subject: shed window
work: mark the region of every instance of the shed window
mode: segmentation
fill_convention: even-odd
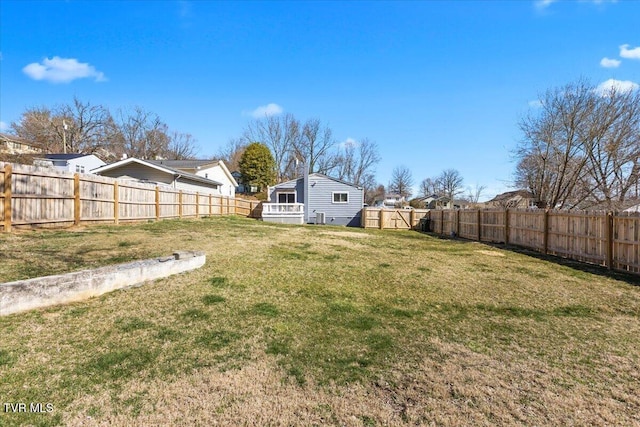
[[[278,203],[295,203],[295,193],[278,193]]]
[[[333,203],[348,203],[348,193],[346,192],[334,192],[333,195]]]

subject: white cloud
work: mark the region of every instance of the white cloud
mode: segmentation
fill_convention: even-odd
[[[541,108],[543,105],[541,101],[539,100],[533,100],[528,102],[529,107],[534,108]]]
[[[348,136],[346,140],[341,142],[339,145],[342,148],[344,148],[348,146],[356,146],[359,144],[358,141],[353,138],[349,137]]]
[[[600,61],[600,65],[605,68],[617,68],[621,63],[621,61],[616,59],[612,59],[605,57]]]
[[[550,5],[559,1],[560,0],[536,0],[534,4],[537,9],[542,10],[547,9]],[[607,3],[617,3],[617,0],[579,0],[579,2],[584,3],[588,3],[596,5],[601,5]]]
[[[252,117],[257,118],[262,118],[275,115],[281,114],[283,111],[282,107],[277,104],[273,103],[269,103],[269,104],[259,107],[249,113]]]
[[[9,125],[5,122],[4,121],[0,121],[0,132],[3,132],[8,130],[9,129]]]
[[[535,3],[536,8],[541,9],[545,9],[551,5],[553,3],[557,1],[558,0],[537,0]]]
[[[633,59],[640,59],[640,47],[636,47],[630,49],[628,44],[625,44],[620,46],[620,55],[622,58]]]
[[[42,63],[33,63],[29,64],[23,68],[23,72],[31,78],[35,80],[43,80],[55,83],[68,83],[76,79],[85,78],[94,78],[96,82],[102,82],[107,80],[103,73],[96,70],[95,67],[87,63],[80,63],[77,59],[71,58],[61,58],[55,55],[52,59],[44,58]]]
[[[602,96],[606,96],[611,90],[615,90],[621,92],[627,92],[640,89],[640,85],[635,82],[626,80],[624,81],[614,79],[610,79],[606,81],[599,84],[596,89],[596,93],[600,94]]]

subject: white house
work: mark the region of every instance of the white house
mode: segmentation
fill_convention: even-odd
[[[46,154],[39,158],[34,160],[35,164],[43,166],[51,166],[58,170],[67,172],[90,173],[91,170],[106,165],[106,163],[93,154],[69,153],[71,154]]]
[[[150,160],[147,162],[160,166],[164,166],[173,169],[185,172],[212,180],[219,182],[221,184],[220,191],[221,196],[235,197],[236,189],[238,185],[237,181],[222,160]]]
[[[383,199],[378,199],[374,201],[374,207],[397,207],[406,203],[406,198],[400,194],[390,193],[386,193]]]
[[[94,174],[125,180],[148,183],[163,186],[168,186],[176,189],[194,192],[198,192],[202,194],[225,195],[221,191],[223,184],[215,180],[176,169],[154,163],[150,161],[133,158],[128,158],[123,160],[110,164],[101,167],[92,171]]]

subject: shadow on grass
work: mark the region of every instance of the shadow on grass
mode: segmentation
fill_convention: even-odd
[[[616,270],[611,270],[603,266],[578,261],[553,255],[544,254],[531,249],[513,245],[506,245],[503,243],[480,242],[484,245],[498,249],[506,250],[566,267],[576,271],[576,277],[581,273],[587,273],[624,282],[633,286],[640,286],[640,275],[628,272]],[[446,236],[433,233],[419,232],[425,234],[439,240],[445,240],[449,242],[460,244],[477,243],[475,240],[468,240],[457,237]]]

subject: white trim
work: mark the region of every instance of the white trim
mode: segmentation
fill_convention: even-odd
[[[282,194],[292,194],[294,195],[294,199],[293,202],[286,202],[289,203],[297,203],[297,192],[294,190],[280,190],[280,191],[276,189],[275,193],[276,195],[276,203],[280,203],[279,199],[279,195]]]
[[[216,162],[221,168],[223,171],[227,176],[231,182],[231,184],[234,188],[238,186],[237,182],[225,164],[222,160],[220,160]]]
[[[92,170],[91,172],[97,174],[104,172],[109,170],[116,169],[126,164],[135,163],[149,167],[170,175],[175,176],[176,172],[173,171],[146,161],[131,157],[130,158],[124,159],[117,162],[106,165]]]
[[[349,192],[347,191],[333,191],[332,194],[332,198],[331,200],[332,204],[348,204],[349,202]],[[338,194],[346,194],[347,197],[345,201],[336,201],[335,199],[335,195]]]

